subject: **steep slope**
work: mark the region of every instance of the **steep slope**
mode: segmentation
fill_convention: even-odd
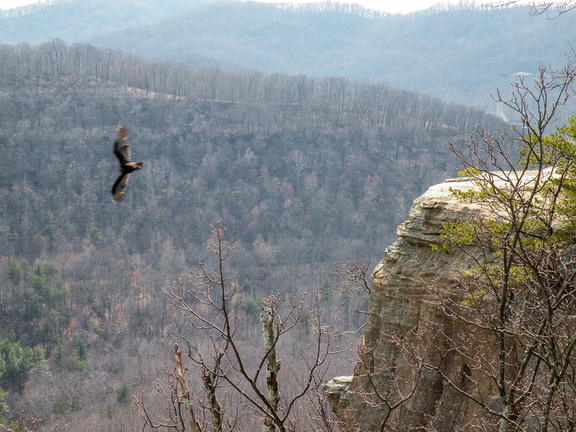
[[[345,425],[346,431],[387,430],[401,431],[432,430],[440,432],[478,430],[494,431],[503,430],[510,424],[524,430],[549,430],[539,422],[542,417],[559,426],[554,430],[565,430],[564,422],[571,424],[572,418],[563,413],[573,410],[573,390],[571,378],[567,379],[568,385],[558,392],[558,399],[568,402],[552,414],[546,408],[556,395],[549,391],[550,383],[547,368],[540,359],[564,355],[563,361],[569,363],[572,358],[573,339],[562,338],[564,330],[573,338],[573,316],[569,305],[550,311],[545,308],[566,292],[557,289],[559,277],[550,277],[552,289],[547,296],[532,288],[530,277],[521,278],[506,286],[502,250],[497,242],[483,242],[479,220],[484,221],[487,232],[512,225],[498,200],[462,198],[487,189],[478,179],[461,178],[449,180],[431,187],[414,202],[407,221],[398,227],[398,238],[386,251],[384,257],[374,270],[369,319],[361,344],[353,377],[340,377],[329,383],[329,394],[338,417]],[[540,180],[550,185],[561,176],[551,168],[523,172],[517,181],[497,171],[490,185],[500,192],[511,190],[534,193],[541,198],[534,200],[541,206],[548,188],[541,186]],[[441,234],[447,226],[456,226],[455,231],[473,233],[459,238],[458,247],[430,247],[446,243]],[[534,274],[548,274],[553,267],[540,258],[527,273],[540,266]],[[490,305],[494,299],[491,290],[507,305],[501,316]],[[553,322],[552,335],[560,334],[561,343],[548,344],[546,324]],[[572,259],[571,252],[558,252],[558,261],[568,262]],[[522,264],[514,264],[514,274],[521,274]],[[518,401],[519,408],[513,410],[508,407]],[[531,336],[535,339],[543,345],[531,344]],[[532,244],[532,238],[527,235],[525,244]],[[571,275],[568,279],[571,291],[573,279]],[[496,335],[503,328],[504,338]],[[552,371],[559,361],[551,364]]]
[[[482,212],[482,205],[458,199],[451,190],[467,191],[475,187],[471,181],[455,179],[432,186],[415,201],[409,213],[409,219],[397,228],[398,238],[386,251],[385,256],[373,272],[373,290],[370,301],[370,316],[360,349],[360,355],[351,384],[339,393],[338,414],[347,425],[348,431],[379,430],[383,420],[392,430],[405,431],[426,427],[441,431],[449,431],[453,427],[471,421],[478,413],[470,411],[472,404],[444,382],[439,374],[432,370],[417,371],[417,358],[429,364],[439,363],[438,357],[447,347],[446,338],[455,337],[458,332],[453,319],[444,313],[435,290],[452,293],[458,272],[470,269],[474,262],[468,251],[453,250],[449,253],[432,250],[431,244],[441,244],[440,233],[444,224],[458,223]],[[441,368],[458,384],[462,381],[466,359],[456,356],[447,356]],[[389,411],[381,399],[375,396],[372,385],[392,404],[401,399],[401,395],[412,396],[394,411]]]

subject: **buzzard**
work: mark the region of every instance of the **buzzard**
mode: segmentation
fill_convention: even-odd
[[[112,188],[113,201],[118,202],[123,201],[126,185],[130,176],[133,171],[140,170],[143,166],[143,162],[131,162],[131,154],[130,147],[127,141],[129,134],[128,127],[122,126],[117,129],[117,138],[114,144],[114,152],[120,163],[120,174]]]

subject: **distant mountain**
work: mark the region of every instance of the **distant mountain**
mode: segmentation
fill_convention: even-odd
[[[53,38],[60,38],[68,42],[86,41],[97,35],[143,25],[156,21],[166,16],[180,12],[191,7],[209,3],[218,0],[162,0],[162,2],[147,0],[54,0],[48,3],[40,3],[0,12],[0,42],[7,43],[27,42],[33,44],[41,43]]]
[[[530,16],[528,8],[474,9],[468,6],[451,7],[404,15],[381,14],[355,5],[319,4],[297,7],[290,7],[251,2],[230,2],[165,0],[161,6],[150,0],[130,0],[126,2],[73,0],[57,2],[32,13],[0,18],[0,41],[11,43],[21,41],[37,43],[57,36],[67,42],[87,41],[103,48],[119,49],[143,56],[197,67],[219,67],[225,70],[254,70],[314,76],[339,76],[361,81],[384,82],[392,86],[423,92],[449,101],[493,109],[490,94],[497,88],[504,89],[521,74],[535,74],[539,65],[560,66],[565,60],[568,44],[573,42],[576,14],[566,14],[553,20],[545,16]]]

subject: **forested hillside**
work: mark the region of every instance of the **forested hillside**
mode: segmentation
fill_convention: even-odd
[[[320,3],[296,7],[250,2],[197,0],[191,3],[172,0],[162,3],[162,8],[153,0],[134,0],[119,3],[112,0],[60,0],[39,9],[32,8],[0,17],[0,42],[8,43],[27,42],[35,44],[59,37],[67,43],[88,42],[102,48],[119,49],[137,55],[198,68],[217,66],[227,71],[257,70],[269,73],[302,74],[315,77],[336,76],[378,83],[425,93],[443,100],[495,110],[497,105],[489,97],[497,88],[505,89],[522,74],[536,74],[539,65],[562,66],[574,37],[575,15],[569,13],[550,21],[549,15],[531,16],[527,7],[519,6],[503,8],[474,7],[470,5],[442,6],[406,15],[390,15],[368,10],[356,5]]]
[[[358,293],[351,299],[338,296],[332,268],[337,261],[377,260],[394,237],[395,226],[405,218],[411,201],[433,183],[455,174],[455,165],[444,143],[464,137],[478,123],[495,130],[504,124],[478,110],[443,103],[420,94],[336,78],[318,78],[258,73],[226,73],[216,70],[193,71],[79,43],[68,45],[57,39],[33,47],[26,44],[0,45],[0,339],[4,340],[0,353],[17,352],[25,360],[5,374],[0,367],[0,386],[7,391],[11,417],[21,409],[50,423],[75,424],[70,430],[80,430],[88,422],[101,424],[100,430],[140,430],[138,409],[124,403],[126,394],[141,389],[152,393],[171,347],[171,308],[159,287],[169,286],[199,262],[211,260],[206,247],[211,225],[223,222],[238,254],[229,264],[241,288],[247,315],[259,312],[247,306],[273,294],[321,293],[323,314],[344,316],[341,326],[358,327],[365,318],[354,310],[365,308],[366,297]],[[130,127],[133,159],[144,162],[144,170],[132,174],[124,203],[112,203],[110,188],[119,171],[111,146],[119,123]]]

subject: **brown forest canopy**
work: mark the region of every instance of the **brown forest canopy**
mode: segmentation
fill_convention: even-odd
[[[170,310],[158,286],[169,285],[194,265],[209,258],[206,248],[210,225],[222,221],[239,252],[230,264],[244,296],[236,306],[258,314],[259,299],[275,293],[322,293],[322,311],[329,316],[343,315],[342,325],[360,326],[365,318],[353,311],[366,308],[364,295],[341,297],[333,295],[332,270],[335,262],[359,259],[377,261],[393,238],[396,225],[405,218],[411,201],[431,184],[454,174],[456,164],[444,143],[464,137],[478,123],[494,130],[505,125],[498,119],[478,110],[447,104],[416,93],[342,79],[201,70],[193,71],[79,43],[68,45],[57,39],[33,47],[26,44],[0,46],[0,335],[3,340],[11,330],[13,344],[45,347],[53,373],[66,374],[90,370],[82,376],[99,381],[89,392],[79,380],[72,387],[103,404],[107,382],[129,382],[152,386],[159,368],[147,372],[148,356],[134,377],[111,365],[145,347],[169,345]],[[19,399],[11,388],[10,408],[45,419],[64,410],[59,401],[70,389],[38,378]],[[128,125],[133,158],[144,161],[144,169],[131,179],[125,201],[113,204],[109,190],[119,170],[111,148],[118,124]],[[115,353],[110,363],[96,353]],[[109,381],[99,379],[96,372],[108,374]],[[25,375],[17,384],[24,387]]]
[[[58,39],[33,47],[26,44],[0,46],[0,254],[30,260],[52,260],[60,270],[62,278],[69,279],[68,289],[75,301],[94,302],[74,293],[97,290],[104,270],[112,279],[135,267],[152,269],[161,281],[176,277],[204,257],[208,226],[222,220],[241,249],[238,271],[240,280],[250,280],[259,292],[297,285],[282,273],[292,266],[311,265],[322,278],[338,259],[379,259],[394,236],[395,226],[404,219],[411,201],[433,183],[453,174],[455,166],[444,143],[465,136],[477,123],[495,129],[503,123],[479,110],[446,104],[420,94],[337,78],[314,79],[304,76],[268,75],[261,73],[226,73],[216,70],[192,71],[186,68],[144,60],[131,55],[78,43],[68,46]],[[124,204],[113,205],[109,190],[118,170],[111,148],[116,126],[121,123],[130,126],[132,154],[146,166],[132,181]],[[88,250],[98,252],[100,262],[72,260]],[[110,272],[108,260],[114,260],[118,273]]]
[[[190,245],[200,240],[196,233],[218,218],[248,246],[259,235],[275,244],[287,238],[314,239],[314,248],[333,249],[339,236],[356,240],[364,251],[380,248],[390,239],[396,224],[405,216],[407,204],[430,184],[454,172],[444,142],[465,135],[477,124],[500,126],[500,121],[477,110],[446,104],[419,94],[336,78],[313,79],[303,76],[267,75],[259,73],[224,73],[217,70],[196,71],[144,60],[117,51],[101,50],[85,44],[66,45],[57,39],[32,48],[25,44],[0,46],[2,167],[0,171],[2,234],[11,238],[2,254],[40,255],[35,235],[43,235],[50,213],[59,245],[81,241],[96,227],[111,241],[124,235],[125,223],[140,226],[132,243],[139,251],[148,251],[154,238],[170,236]],[[128,203],[131,213],[108,204],[108,182],[116,174],[110,149],[115,126],[123,122],[131,127],[133,151],[148,164]],[[359,254],[358,248],[346,254]],[[374,245],[376,237],[385,239]]]

